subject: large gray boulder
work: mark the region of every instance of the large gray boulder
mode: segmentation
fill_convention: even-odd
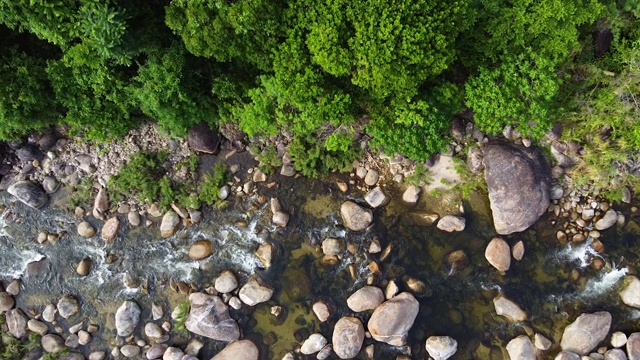
[[[228,345],[219,353],[210,360],[259,360],[259,350],[253,342],[249,340],[240,340],[232,343]]]
[[[347,300],[347,304],[350,309],[357,312],[372,310],[376,308],[384,301],[385,297],[381,289],[377,287],[373,286],[364,286],[351,295]]]
[[[435,360],[444,360],[448,359],[456,353],[457,349],[457,341],[449,336],[431,336],[426,340],[425,347],[430,356]]]
[[[189,146],[193,149],[200,152],[212,154],[216,152],[220,144],[221,137],[219,133],[214,131],[210,128],[208,124],[204,123],[200,123],[189,130],[188,135],[187,141]]]
[[[25,315],[21,310],[16,308],[8,310],[5,314],[5,318],[6,324],[8,328],[9,333],[14,337],[19,339],[24,337],[27,333],[27,319]]]
[[[507,344],[506,348],[511,360],[536,360],[535,348],[529,337],[525,335],[521,335],[513,339]]]
[[[189,296],[191,306],[187,321],[185,325],[188,330],[196,334],[220,341],[236,341],[240,336],[238,324],[230,317],[228,307],[218,296],[209,295],[202,293],[194,293]]]
[[[16,198],[23,203],[35,209],[39,209],[45,205],[48,201],[48,196],[42,187],[30,181],[18,181],[8,187],[7,191]]]
[[[610,313],[602,311],[590,314],[586,313],[582,314],[572,323],[566,327],[563,333],[561,344],[562,350],[570,351],[580,355],[586,355],[605,339],[609,332],[612,319]]]
[[[347,229],[355,231],[361,231],[366,229],[371,223],[373,219],[373,215],[371,210],[362,207],[355,203],[351,201],[345,201],[341,206],[341,215],[343,222],[343,224]]]
[[[626,346],[628,358],[630,360],[640,360],[640,332],[637,332],[630,334],[627,341]]]
[[[357,356],[363,344],[365,333],[363,325],[359,319],[354,317],[342,317],[335,325],[332,339],[333,345],[333,349],[337,356],[343,359],[351,359]]]
[[[640,281],[637,277],[632,275],[627,275],[624,280],[624,284],[619,294],[623,303],[636,308],[640,308]]]
[[[550,187],[549,183],[550,175],[549,167],[541,152],[535,148],[528,148],[509,143],[497,142],[484,146],[484,156],[485,178],[488,188],[489,197],[495,228],[498,234],[504,235],[523,231],[537,221],[547,210],[550,202],[549,195]]]
[[[403,292],[378,306],[374,311],[368,322],[368,329],[374,339],[378,341],[387,343],[394,346],[401,346],[405,345],[407,334],[413,325],[419,309],[419,304],[413,295],[407,292]]]
[[[140,319],[141,311],[139,307],[134,301],[127,300],[120,306],[116,312],[115,319],[115,323],[117,331],[118,336],[126,337],[132,334],[136,327]]]

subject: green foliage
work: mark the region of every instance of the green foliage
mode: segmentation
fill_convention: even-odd
[[[427,185],[428,183],[432,181],[430,173],[425,164],[420,163],[416,163],[414,167],[413,172],[406,176],[404,180],[404,183],[415,186],[419,187]]]
[[[14,47],[9,49],[4,49],[0,57],[0,140],[14,139],[25,134],[32,129],[42,129],[54,123],[60,118],[61,114],[53,98],[53,92],[47,80],[46,67],[46,61],[26,54]]]
[[[123,135],[140,122],[130,114],[134,111],[133,102],[126,89],[128,81],[127,75],[117,68],[101,62],[84,45],[77,45],[68,52],[67,56],[60,60],[50,62],[46,70],[55,92],[56,100],[67,109],[64,121],[71,126],[74,133],[82,133],[89,138],[104,140]]]
[[[301,136],[295,137],[289,147],[289,151],[294,164],[294,168],[303,175],[309,177],[316,178],[321,174],[325,174],[333,170],[344,171],[350,169],[352,163],[359,157],[360,153],[359,147],[351,146],[345,149],[330,150],[323,144],[318,142],[313,133],[306,136]]]
[[[219,0],[204,0],[200,1],[174,0],[166,9],[166,25],[181,37],[189,51],[197,56],[212,57],[219,61],[227,61],[233,59],[248,62],[264,70],[270,70],[272,51],[277,45],[282,25],[281,15],[285,4],[277,1],[261,0],[241,0],[237,1]]]
[[[187,337],[189,333],[186,327],[186,321],[187,321],[190,308],[190,300],[185,300],[184,302],[180,303],[177,307],[176,315],[174,319],[174,331],[179,334]]]
[[[366,129],[373,137],[372,145],[382,147],[384,152],[388,154],[400,153],[413,159],[423,161],[428,159],[433,154],[443,149],[446,144],[446,138],[450,123],[449,112],[429,103],[426,99],[415,101],[397,101],[388,106],[374,109],[372,121],[367,125]]]
[[[461,36],[459,48],[467,50],[462,61],[469,65],[486,67],[497,62],[502,62],[504,57],[516,57],[529,47],[535,54],[556,66],[563,63],[572,52],[579,49],[578,37],[581,25],[593,23],[604,9],[603,5],[597,0],[499,0],[489,1],[475,0],[473,7],[474,11],[468,20],[473,22],[473,26]]]
[[[170,181],[165,174],[166,172],[162,165],[167,155],[160,153],[153,153],[147,154],[142,152],[138,152],[133,155],[125,167],[123,167],[118,174],[112,177],[109,181],[109,186],[114,193],[119,193],[125,196],[133,196],[141,202],[150,203],[157,201],[163,209],[168,209],[169,205],[175,200],[175,194],[172,189]]]
[[[381,0],[334,0],[325,2],[314,2],[310,9],[301,12],[301,23],[308,27],[309,33],[306,41],[314,62],[326,72],[335,76],[349,76],[352,83],[369,91],[375,97],[382,98],[392,95],[406,97],[414,96],[422,82],[448,68],[455,56],[453,41],[462,25],[461,20],[469,3],[465,0],[444,2],[438,1],[397,0],[393,1]],[[305,6],[309,6],[308,2],[301,1]]]
[[[469,171],[469,169],[464,161],[458,158],[454,158],[455,165],[455,169],[459,176],[460,176],[461,182],[456,185],[453,189],[459,192],[463,199],[469,200],[472,194],[477,193],[482,193],[487,194],[488,190],[487,186],[482,174],[474,174]]]
[[[0,328],[0,360],[13,360],[22,358],[31,350],[38,348],[40,345],[40,337],[37,333],[30,332],[26,338],[20,339],[15,338],[8,332],[2,331]],[[6,320],[4,315],[0,315],[0,325],[5,324]]]
[[[179,44],[174,44],[168,49],[153,49],[148,51],[146,63],[138,71],[138,75],[133,79],[134,83],[131,89],[132,94],[136,99],[141,110],[147,115],[155,119],[162,128],[170,134],[176,136],[184,136],[189,128],[205,120],[211,122],[215,119],[212,97],[207,94],[207,90],[201,86],[202,78],[207,78],[207,74],[197,69],[191,55],[187,54],[183,46]]]
[[[212,173],[206,174],[200,183],[198,189],[198,197],[201,202],[208,205],[215,205],[219,200],[219,190],[225,183],[227,179],[226,166],[218,162],[213,168]]]
[[[93,181],[90,177],[86,177],[75,187],[70,196],[69,201],[72,207],[82,206],[89,203],[93,196]]]
[[[467,105],[474,110],[474,123],[483,131],[494,135],[500,133],[506,125],[512,125],[526,136],[538,138],[548,131],[551,125],[551,117],[552,107],[560,85],[560,80],[555,73],[553,64],[529,49],[526,54],[504,58],[502,63],[497,68],[491,69],[481,68],[478,74],[467,81],[466,86]]]
[[[275,145],[270,145],[266,144],[262,149],[256,147],[252,152],[256,154],[255,159],[259,161],[259,168],[263,173],[268,175],[272,173],[274,168],[282,166],[282,162],[279,156]]]
[[[575,108],[562,119],[568,129],[565,133],[567,137],[584,142],[584,154],[581,158],[581,162],[571,176],[580,183],[591,183],[599,190],[625,185],[636,187],[640,182],[637,177],[629,173],[628,161],[638,161],[640,144],[640,132],[637,119],[640,114],[640,68],[637,64],[640,60],[640,35],[631,33],[629,40],[619,47],[612,56],[618,58],[621,65],[620,73],[614,74],[594,66],[580,68],[585,80],[574,96]]]

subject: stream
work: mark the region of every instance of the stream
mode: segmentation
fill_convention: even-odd
[[[67,194],[60,190],[43,210],[36,211],[18,202],[5,192],[0,192],[0,279],[5,286],[14,278],[22,279],[22,292],[15,298],[19,307],[39,311],[65,294],[77,295],[81,304],[81,316],[71,319],[68,326],[85,319],[101,326],[92,343],[78,348],[85,354],[122,345],[115,340],[114,313],[125,299],[134,299],[143,310],[141,324],[150,320],[151,303],[161,304],[168,320],[172,309],[188,297],[172,290],[172,283],[181,282],[201,291],[210,286],[222,270],[233,269],[242,282],[255,273],[275,290],[272,300],[251,308],[230,311],[240,325],[243,338],[250,338],[260,345],[262,359],[280,359],[316,331],[330,339],[333,326],[342,315],[352,314],[346,304],[347,297],[369,281],[383,288],[391,280],[395,280],[402,291],[407,289],[406,280],[412,279],[422,281],[428,289],[415,297],[420,301],[419,314],[409,334],[408,347],[394,347],[366,338],[363,347],[374,344],[376,359],[393,359],[396,354],[412,354],[412,359],[427,359],[424,340],[431,335],[449,335],[458,341],[458,350],[453,359],[502,359],[506,354],[504,347],[511,338],[531,331],[538,332],[559,344],[563,328],[583,312],[606,310],[613,315],[612,331],[639,331],[640,312],[621,303],[617,291],[626,273],[636,274],[640,251],[638,225],[604,231],[601,240],[607,248],[603,255],[594,252],[588,243],[560,245],[556,239],[557,226],[547,214],[526,232],[504,237],[511,245],[521,239],[526,246],[522,261],[513,261],[509,270],[502,275],[484,259],[485,246],[495,235],[486,196],[475,194],[463,203],[467,224],[464,232],[445,233],[432,226],[418,226],[412,219],[411,212],[433,210],[437,203],[426,196],[414,208],[401,203],[401,192],[392,185],[387,189],[394,200],[383,208],[374,210],[374,225],[362,232],[349,231],[342,226],[339,212],[340,204],[347,199],[361,202],[362,194],[355,190],[348,194],[341,193],[334,183],[311,179],[278,177],[278,185],[271,188],[260,186],[256,196],[242,198],[233,196],[230,206],[222,210],[205,209],[202,222],[180,230],[169,239],[161,239],[158,223],[150,227],[131,227],[122,214],[120,231],[112,245],[106,247],[98,235],[86,240],[76,234],[77,219],[69,208]],[[500,293],[515,301],[529,316],[523,323],[513,324],[495,313],[492,300]],[[325,237],[343,238],[356,253],[345,252],[338,261],[324,261],[319,246]],[[272,226],[268,198],[277,197],[291,217],[285,229]],[[201,261],[191,261],[187,255],[190,243],[206,238],[213,242],[213,255]],[[275,248],[273,263],[267,269],[254,252],[262,242],[270,242]],[[328,321],[320,324],[310,308],[318,300],[324,300],[334,312]],[[205,345],[198,358],[208,359],[224,347],[225,343],[204,339]],[[469,260],[454,270],[444,259],[455,250],[463,250]],[[74,269],[84,257],[93,261],[91,274],[81,278]],[[388,257],[366,251],[375,237],[384,249],[391,245]],[[41,230],[62,235],[54,244],[36,242]],[[600,256],[607,264],[600,272],[591,269],[590,260]],[[627,223],[640,224],[640,214],[626,212]],[[375,261],[381,270],[379,275],[371,277],[370,262]],[[169,341],[179,346],[188,340],[177,334]],[[284,310],[278,318],[270,313],[275,304]],[[102,222],[91,217],[85,218],[100,230]],[[354,314],[365,323],[370,312]],[[358,359],[366,359],[362,350]]]

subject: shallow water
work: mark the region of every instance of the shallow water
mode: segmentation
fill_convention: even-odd
[[[113,314],[124,299],[135,299],[144,308],[142,321],[150,320],[150,304],[154,301],[164,306],[166,319],[172,308],[187,297],[174,292],[169,286],[172,281],[182,281],[202,290],[211,284],[222,269],[232,268],[244,279],[255,273],[277,290],[270,302],[231,313],[240,323],[244,336],[263,344],[262,359],[279,359],[313,332],[321,332],[330,340],[333,325],[342,315],[351,314],[345,299],[367,282],[370,272],[366,265],[376,260],[382,272],[373,282],[380,287],[393,278],[405,290],[404,279],[410,277],[428,284],[428,295],[417,296],[421,310],[409,335],[409,348],[395,348],[366,339],[364,347],[374,343],[376,359],[393,359],[395,354],[412,353],[414,359],[425,359],[424,340],[430,335],[450,335],[458,341],[458,351],[453,359],[502,358],[502,349],[510,339],[531,329],[559,342],[564,327],[583,311],[607,310],[613,313],[613,330],[638,330],[639,312],[621,304],[616,293],[626,271],[634,272],[640,250],[638,233],[615,229],[605,231],[601,239],[607,247],[605,269],[597,272],[590,268],[589,259],[595,256],[588,244],[559,246],[555,239],[555,230],[544,216],[530,231],[505,238],[511,244],[523,239],[526,249],[523,261],[514,261],[506,274],[499,273],[484,260],[484,247],[494,235],[486,199],[477,194],[463,204],[468,224],[464,232],[453,234],[443,233],[435,228],[415,226],[407,214],[413,210],[432,210],[434,202],[425,199],[413,209],[395,202],[374,211],[374,225],[364,232],[346,231],[341,225],[338,208],[343,200],[363,198],[360,193],[342,194],[333,183],[302,179],[279,178],[279,186],[272,189],[260,187],[260,195],[279,198],[284,209],[292,215],[287,229],[277,229],[271,225],[268,203],[260,204],[257,196],[234,202],[224,211],[207,211],[202,223],[181,230],[169,239],[161,239],[157,224],[150,228],[129,228],[123,216],[118,238],[107,248],[97,236],[89,241],[74,234],[77,220],[67,208],[63,193],[41,212],[31,210],[4,193],[0,194],[0,200],[6,207],[0,221],[0,273],[5,284],[12,278],[22,277],[24,290],[17,298],[20,307],[40,310],[66,293],[76,294],[81,299],[83,315],[69,320],[71,325],[86,318],[101,325],[100,338],[81,350],[107,349],[114,344]],[[324,265],[318,246],[327,236],[343,238],[358,249],[356,256],[346,252],[336,265]],[[492,301],[499,292],[510,298],[528,313],[528,320],[514,326],[495,314]],[[190,261],[186,254],[190,243],[203,238],[213,240],[214,255],[202,261]],[[470,263],[459,273],[452,273],[443,260],[449,252],[463,249]],[[258,245],[267,240],[278,250],[273,265],[267,270],[254,253]],[[334,313],[327,323],[320,324],[310,310],[316,300],[325,300]],[[365,252],[374,236],[379,239],[383,248],[392,245],[391,253],[384,261],[379,255]],[[36,239],[39,230],[66,234],[54,244],[37,244]],[[75,272],[76,264],[86,256],[93,260],[92,274],[82,279]],[[208,359],[225,344],[208,340],[200,358]],[[282,306],[283,314],[277,318],[269,312],[272,305]],[[573,268],[578,268],[582,276],[576,281],[569,279]],[[369,313],[354,314],[366,324]],[[349,265],[356,268],[356,279],[351,278]],[[98,229],[101,222],[90,220]],[[640,221],[634,213],[633,221]]]

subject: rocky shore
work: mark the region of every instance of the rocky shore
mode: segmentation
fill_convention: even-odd
[[[403,183],[415,170],[416,164],[402,157],[370,156],[355,164],[351,175],[327,180],[347,198],[334,210],[346,232],[365,233],[374,226],[384,208],[399,203],[410,209],[406,214],[413,225],[433,227],[446,234],[464,232],[470,217],[453,187],[462,180],[455,174],[453,157],[466,157],[468,171],[485,182],[496,236],[488,238],[484,253],[485,261],[501,276],[508,276],[513,263],[524,259],[528,245],[519,236],[547,213],[559,246],[586,243],[594,250],[586,260],[595,271],[607,266],[603,256],[607,242],[606,232],[636,225],[609,201],[589,194],[589,189],[572,185],[566,173],[579,155],[579,145],[559,141],[561,131],[556,127],[540,145],[549,149],[553,157],[550,165],[540,149],[507,128],[502,139],[491,139],[468,125],[456,125],[452,131],[455,141],[448,152],[428,163],[432,178],[449,180],[416,185]],[[283,164],[276,175],[266,175],[238,144],[200,128],[185,141],[166,139],[149,125],[108,146],[83,143],[57,135],[54,130],[29,139],[26,143],[8,144],[3,157],[0,188],[34,209],[42,209],[62,186],[77,186],[87,178],[93,185],[92,208],[75,207],[76,234],[86,239],[98,239],[107,249],[137,226],[157,230],[161,238],[170,239],[180,230],[201,223],[204,209],[189,209],[174,203],[169,211],[161,211],[157,204],[145,204],[133,199],[114,200],[106,185],[134,152],[169,149],[168,167],[175,170],[169,175],[177,182],[200,176],[179,165],[195,153],[227,163],[233,178],[219,190],[220,200],[243,199],[255,196],[258,203],[269,207],[268,224],[274,232],[289,227],[301,204],[285,204],[277,197],[267,198],[262,190],[278,188],[281,177],[298,177],[286,153],[286,136],[275,138]],[[57,354],[57,358],[97,360],[111,358],[197,360],[208,339],[226,344],[212,359],[258,360],[267,358],[262,344],[244,334],[237,319],[240,314],[248,314],[260,304],[268,303],[271,320],[278,321],[288,309],[273,301],[279,289],[256,274],[246,278],[233,269],[223,269],[210,284],[191,284],[173,280],[169,286],[186,300],[171,309],[154,303],[148,309],[134,300],[125,300],[113,313],[116,337],[106,340],[112,347],[94,350],[92,342],[104,326],[82,316],[83,299],[70,294],[39,309],[21,309],[14,298],[23,290],[19,278],[0,286],[0,310],[5,320],[1,330],[17,339],[30,339],[30,333],[39,335],[38,346],[27,354],[35,359],[45,354]],[[299,337],[299,344],[281,359],[380,358],[373,344],[387,344],[396,348],[395,359],[417,359],[420,353],[436,360],[455,358],[459,342],[448,334],[425,335],[420,344],[407,342],[420,308],[420,299],[430,296],[430,284],[409,275],[387,276],[386,261],[394,251],[393,243],[372,237],[360,248],[340,237],[325,237],[317,247],[321,266],[343,265],[354,281],[365,271],[365,283],[339,301],[329,302],[315,298],[309,311],[321,325],[322,331]],[[527,323],[530,315],[515,301],[499,293],[492,299],[495,315],[521,327],[522,334],[504,342],[504,358],[519,359],[640,359],[640,332],[612,332],[612,315],[605,311],[582,314],[557,332],[540,333]],[[640,309],[640,280],[632,274],[626,276],[618,296],[624,305]],[[213,240],[192,238],[186,251],[192,261],[207,259],[216,251]],[[255,254],[267,269],[278,261],[278,244],[265,239],[255,248]],[[448,254],[444,261],[451,274],[468,267],[468,256],[463,248]],[[440,189],[441,210],[425,211],[415,204],[432,197],[433,189]],[[65,234],[40,231],[35,241],[52,246]],[[73,265],[78,275],[85,278],[93,269],[89,257]],[[630,190],[624,188],[622,200],[628,215],[637,213]],[[576,280],[583,275],[575,268],[572,277]]]

